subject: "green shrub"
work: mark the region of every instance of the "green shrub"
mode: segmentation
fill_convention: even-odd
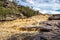
[[[20,12],[22,12],[25,16],[30,17],[36,15],[35,11],[31,9],[28,7],[21,6],[23,7],[19,8]]]
[[[6,17],[6,14],[7,16],[10,12],[10,10],[8,9],[6,9],[2,7],[0,7],[0,15],[4,17]]]
[[[0,0],[3,2],[0,2],[0,15],[4,16],[4,17],[9,14],[18,14],[22,13],[24,16],[29,17],[33,16],[37,14],[36,11],[33,10],[28,7],[21,6],[17,7],[19,5],[16,5],[16,4],[12,2],[10,3],[10,7],[5,7],[7,8],[3,7],[3,5],[5,2],[4,1],[6,0]]]

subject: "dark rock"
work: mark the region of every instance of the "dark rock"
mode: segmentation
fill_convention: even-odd
[[[10,21],[14,20],[18,18],[24,18],[26,17],[22,15],[24,14],[11,14],[9,15],[4,16],[6,17],[1,17],[0,15],[0,21]]]
[[[60,28],[60,21],[56,26],[59,28]]]
[[[17,34],[16,36],[16,34],[9,37],[7,40],[47,40],[45,38],[37,34],[37,35],[30,34],[28,33],[29,34],[26,33],[24,34]]]
[[[47,19],[49,20],[60,20],[60,14],[54,14]]]
[[[42,37],[47,39],[48,40],[60,40],[60,20],[51,20],[53,21],[49,20],[51,21],[40,22],[42,23],[39,23],[44,25],[41,27],[49,29],[51,27],[52,30],[49,32],[46,30],[45,31],[47,32],[40,32],[40,34],[38,35],[42,36]]]

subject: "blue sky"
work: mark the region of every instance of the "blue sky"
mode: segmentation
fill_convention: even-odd
[[[60,0],[17,0],[17,3],[22,5],[31,7],[32,6],[34,10],[40,10],[38,11],[44,14],[46,13],[51,14],[60,14]],[[18,1],[19,1],[19,2],[18,3]]]

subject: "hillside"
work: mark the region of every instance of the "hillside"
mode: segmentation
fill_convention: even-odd
[[[0,0],[0,20],[13,20],[19,18],[25,18],[33,16],[39,14],[39,12],[37,11],[35,11],[29,8],[30,7],[25,7],[21,5],[17,5],[15,2],[11,2],[7,0],[1,0],[3,1]]]

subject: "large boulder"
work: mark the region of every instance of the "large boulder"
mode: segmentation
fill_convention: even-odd
[[[10,14],[12,15],[0,16],[0,21],[10,21],[14,20],[18,18],[24,18],[26,17],[22,14]]]
[[[53,15],[49,17],[48,20],[60,20],[60,14],[51,14]]]

